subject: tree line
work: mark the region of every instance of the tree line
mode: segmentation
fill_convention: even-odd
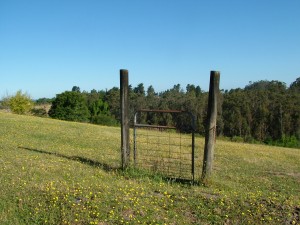
[[[299,145],[300,135],[300,78],[297,78],[288,88],[285,83],[278,81],[264,81],[250,82],[244,89],[240,88],[228,90],[221,90],[219,95],[217,129],[217,135],[228,137],[235,141],[256,142],[263,142],[267,143],[294,147]],[[51,117],[62,119],[88,122],[106,125],[118,125],[120,121],[120,91],[117,86],[106,91],[100,91],[92,90],[90,93],[85,91],[81,92],[79,87],[74,86],[73,89],[57,96],[53,102],[52,107],[49,113]],[[151,84],[146,90],[142,82],[135,87],[129,86],[130,109],[131,121],[132,123],[134,114],[139,109],[185,110],[195,115],[196,119],[196,132],[201,135],[205,135],[205,125],[207,110],[208,93],[204,91],[198,86],[189,83],[184,89],[178,84],[167,90],[157,93]],[[165,125],[176,125],[180,124],[184,130],[182,118],[175,117],[168,113],[162,114],[154,113],[142,114],[140,118],[142,123]],[[76,101],[81,102],[77,107],[69,100],[68,106],[61,111],[57,108],[58,102],[63,102],[62,95],[67,96],[74,100],[76,95]],[[67,103],[61,103],[62,107]],[[78,110],[82,110],[80,114]]]
[[[287,86],[284,82],[276,81],[263,81],[251,82],[243,88],[227,90],[221,90],[219,94],[217,127],[216,131],[218,136],[227,137],[234,141],[255,142],[264,142],[269,144],[280,145],[290,147],[300,147],[300,76],[291,85]],[[70,90],[57,95],[54,99],[40,99],[35,102],[41,104],[51,102],[52,105],[48,115],[53,118],[72,121],[87,122],[98,124],[113,126],[118,126],[120,123],[120,91],[118,87],[114,87],[108,90],[101,90],[81,91],[79,87],[75,86]],[[135,87],[129,86],[130,110],[131,123],[133,120],[134,113],[139,109],[181,110],[191,112],[196,117],[196,132],[201,135],[205,135],[205,126],[207,111],[208,92],[204,91],[198,86],[189,83],[184,89],[178,84],[167,90],[157,93],[151,84],[146,90],[142,82]],[[189,123],[188,118],[184,118],[167,113],[162,114],[156,113],[144,113],[139,118],[142,123],[176,126],[180,126],[183,132],[190,132],[184,124]]]

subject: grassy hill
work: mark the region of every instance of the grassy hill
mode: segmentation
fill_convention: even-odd
[[[123,172],[118,169],[120,162],[120,128],[107,127],[60,121],[49,119],[26,116],[21,116],[0,112],[0,224],[167,224],[300,224],[300,149],[290,149],[275,147],[225,142],[217,140],[213,179],[207,186],[193,185],[166,180],[161,177],[144,172],[131,169]],[[196,138],[196,144],[199,151],[203,150],[203,138]]]

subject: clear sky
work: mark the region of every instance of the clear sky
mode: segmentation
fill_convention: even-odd
[[[156,91],[162,91],[170,88],[179,83],[185,89],[187,84],[199,85],[204,90],[208,90],[210,70],[217,70],[221,72],[220,89],[242,88],[251,81],[266,80],[279,80],[289,85],[300,76],[300,0],[294,0],[174,0],[31,0],[0,0],[0,98],[7,94],[13,94],[20,89],[29,93],[33,98],[52,97],[77,85],[83,90],[106,90],[119,85],[119,69],[129,69],[129,82],[134,86],[142,82],[147,87],[152,84]]]

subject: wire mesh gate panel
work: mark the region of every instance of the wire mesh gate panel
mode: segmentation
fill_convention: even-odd
[[[185,111],[165,110],[140,110],[135,113],[134,120],[134,163],[136,167],[147,169],[161,174],[167,177],[194,181],[195,177],[195,120],[193,115]],[[174,125],[159,125],[159,121],[155,124],[147,123],[142,123],[141,120],[142,114],[160,114],[161,118],[165,117],[169,117],[169,120],[176,121]],[[160,121],[160,123],[166,123],[166,121]],[[144,119],[148,117],[144,115]]]

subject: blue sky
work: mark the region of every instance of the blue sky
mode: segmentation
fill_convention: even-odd
[[[280,80],[288,85],[300,76],[300,0],[227,0],[212,1],[192,0],[111,0],[107,1],[95,0],[0,0],[0,97],[14,93],[20,89],[29,93],[33,98],[50,97],[76,86],[88,91],[92,89],[103,90],[119,85],[119,69],[128,69],[130,83],[134,86],[142,82],[146,88],[152,84],[156,91],[162,91],[170,88],[179,83],[184,89],[187,84],[199,85],[204,90],[208,90],[210,70],[217,70],[221,72],[220,89],[242,88],[251,81],[266,80]]]

